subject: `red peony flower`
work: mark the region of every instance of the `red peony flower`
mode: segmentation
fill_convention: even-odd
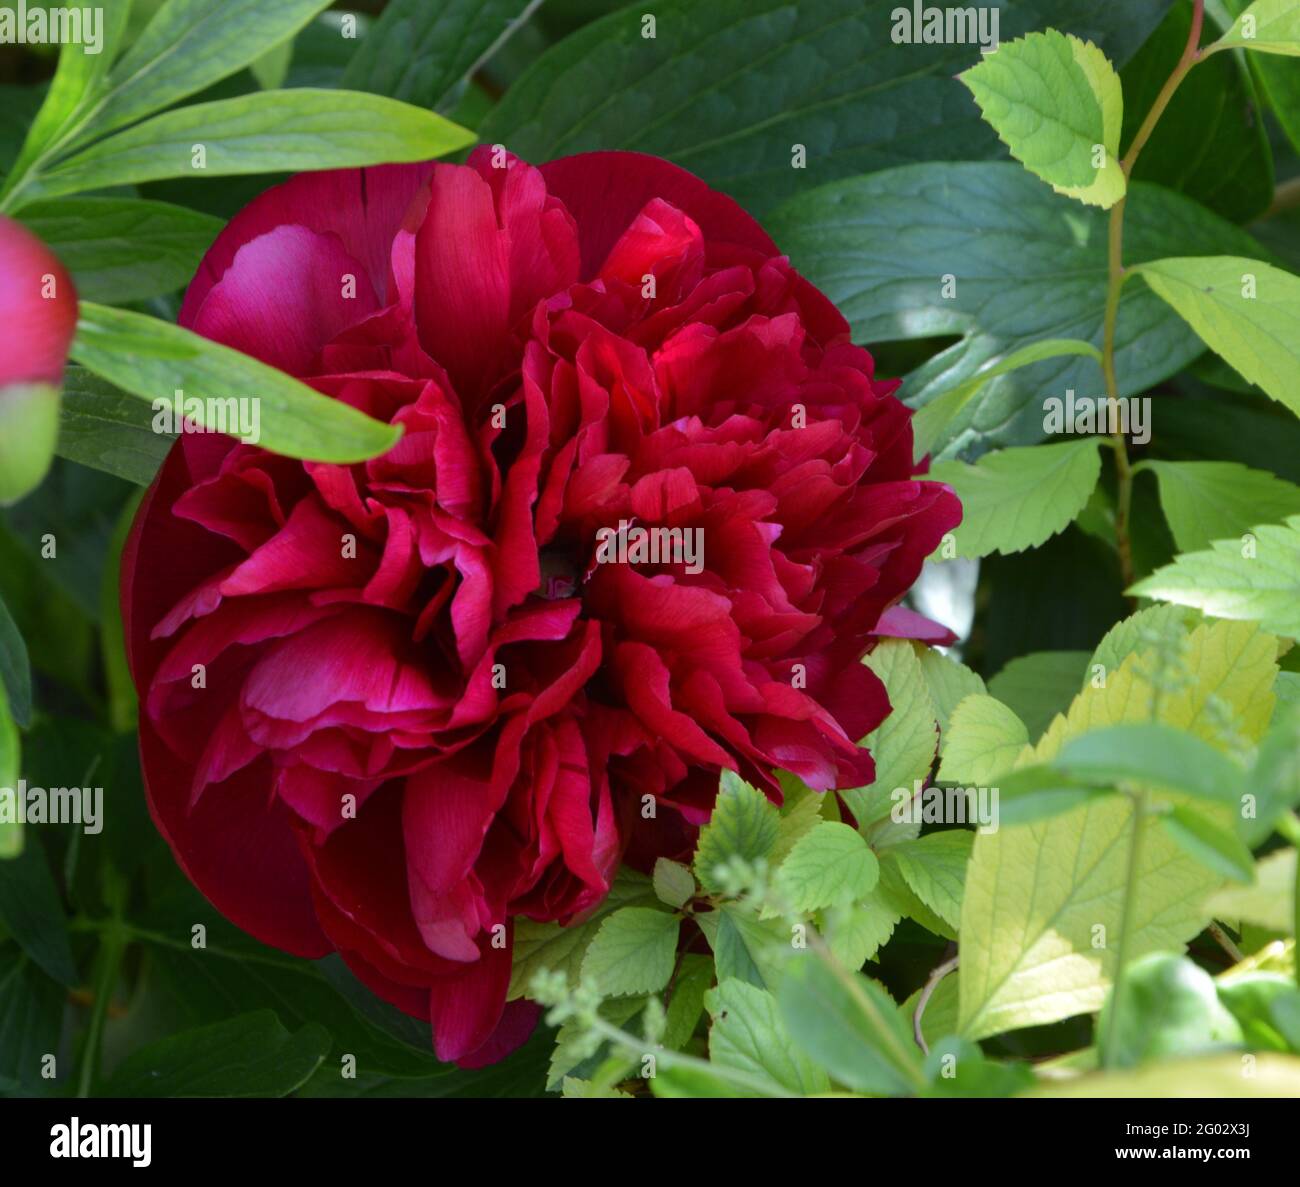
[[[535,1016],[526,1002],[505,1006],[513,919],[572,921],[602,901],[619,863],[688,850],[728,768],[779,798],[774,770],[789,769],[817,790],[861,786],[873,778],[872,758],[855,744],[889,712],[884,689],[860,660],[878,633],[914,633],[917,616],[893,608],[961,511],[947,487],[915,480],[909,417],[831,303],[792,270],[763,231],[732,201],[661,159],[599,152],[534,167],[479,151],[468,166],[403,166],[300,176],[266,193],[236,217],[210,250],[184,300],[183,324],[304,379],[317,389],[405,430],[388,454],[358,466],[299,463],[217,436],[184,436],[142,506],[123,566],[123,600],[134,675],[142,695],[142,759],[154,817],[190,877],[224,914],[263,941],[309,958],[337,950],[362,980],[394,1005],[432,1020],[437,1056],[473,1065],[498,1057],[528,1034]],[[671,540],[649,561],[637,550]]]

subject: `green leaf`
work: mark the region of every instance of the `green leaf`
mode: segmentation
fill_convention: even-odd
[[[998,51],[959,77],[974,96],[984,116],[1017,160],[1057,192],[1106,209],[1125,195],[1125,177],[1118,160],[1123,116],[1123,96],[1118,75],[1102,51],[1092,44],[1050,29],[999,46]]]
[[[1248,885],[1254,877],[1254,862],[1249,851],[1229,828],[1209,819],[1201,812],[1183,805],[1177,805],[1160,814],[1158,819],[1165,830],[1182,849],[1208,868],[1223,877]]]
[[[586,1066],[595,1066],[609,1055],[610,1045],[606,1042],[599,1043],[595,1051],[590,1051],[589,1034],[585,1020],[575,1017],[563,1024],[555,1036],[555,1045],[551,1055],[547,1075],[546,1086],[549,1091],[556,1091],[566,1076],[572,1076]],[[643,997],[628,998],[611,998],[602,1002],[597,1010],[600,1018],[611,1025],[622,1029],[645,1009],[647,999]]]
[[[57,451],[59,456],[144,487],[152,483],[175,440],[172,434],[153,432],[154,411],[138,397],[122,391],[85,368],[71,366],[66,370]]]
[[[686,866],[661,856],[656,862],[653,873],[653,882],[655,894],[660,901],[673,908],[680,908],[696,894],[695,878]]]
[[[1033,447],[1008,449],[987,455],[973,466],[959,461],[944,461],[932,466],[929,478],[951,485],[963,504],[963,523],[954,533],[958,555],[978,558],[994,552],[1009,554],[1035,547],[1067,527],[1085,507],[1100,474],[1099,437],[1086,437],[1075,440]]]
[[[889,939],[903,914],[892,898],[879,887],[859,902],[837,906],[825,912],[824,927],[828,944],[834,957],[845,969],[858,970],[867,961],[875,958],[878,951]]]
[[[967,873],[961,919],[962,961],[959,975],[962,1036],[975,1039],[1021,1027],[1045,1024],[1100,1008],[1114,969],[1134,826],[1132,800],[1110,794],[1060,816],[1024,827],[1006,828],[1010,807],[1004,778],[999,806],[1002,829],[977,836]],[[1084,688],[1066,714],[1053,723],[1025,763],[1049,764],[1074,737],[1106,726],[1154,719],[1220,747],[1223,726],[1253,742],[1263,735],[1273,710],[1276,640],[1249,624],[1213,623],[1183,633],[1179,692],[1153,689],[1147,657],[1137,651],[1108,673],[1105,688]],[[1211,917],[1202,902],[1221,879],[1183,851],[1153,818],[1143,820],[1134,929],[1126,944],[1132,959],[1150,951],[1175,950],[1202,930]],[[1230,828],[1231,809],[1214,809],[1216,822]]]
[[[175,177],[207,177],[330,169],[427,160],[449,154],[474,142],[474,134],[436,115],[386,98],[354,92],[302,88],[253,94],[180,108],[155,117],[89,147],[41,175],[26,191],[33,196],[46,197]],[[195,146],[204,148],[203,164],[196,166]]]
[[[1101,352],[1090,343],[1067,339],[1050,339],[1034,343],[1014,351],[999,361],[982,369],[972,378],[932,398],[914,414],[912,421],[915,456],[919,458],[929,453],[949,425],[974,396],[991,380],[1036,363],[1065,356],[1086,356],[1101,364]]]
[[[0,598],[0,683],[7,694],[9,708],[15,722],[22,728],[26,728],[31,724],[32,698],[31,669],[26,645],[4,601]],[[6,785],[0,779],[0,786]]]
[[[751,863],[769,856],[775,844],[779,828],[779,813],[764,795],[731,772],[723,771],[719,792],[709,823],[701,830],[694,859],[695,872],[706,891],[717,892],[722,888],[717,878],[717,870],[735,857]]]
[[[1285,57],[1266,53],[1227,54],[1229,58],[1243,57],[1293,147],[1300,151],[1300,65],[1287,61]],[[1249,6],[1249,0],[1223,0],[1223,7],[1231,18],[1239,17]]]
[[[889,696],[890,714],[862,743],[872,754],[876,767],[874,782],[865,788],[841,790],[839,794],[862,830],[888,820],[894,790],[899,787],[911,788],[913,781],[928,776],[939,743],[936,728],[937,710],[916,648],[908,640],[882,640],[862,661],[882,681]],[[883,823],[872,839],[877,841],[899,834],[898,826]]]
[[[270,6],[263,0],[225,0],[217,5],[208,0],[168,0],[110,73],[106,91],[85,122],[77,142],[124,126],[196,93],[258,60],[280,43],[290,38],[329,5],[329,0],[278,0]]]
[[[1279,685],[1274,688],[1279,696],[1278,710],[1268,732],[1260,743],[1247,785],[1255,799],[1253,819],[1245,818],[1240,823],[1241,838],[1252,848],[1261,844],[1269,837],[1283,814],[1300,803],[1300,703],[1282,703],[1282,676],[1295,674],[1279,673]],[[1292,683],[1300,685],[1300,676]]]
[[[274,90],[284,85],[292,63],[294,46],[292,40],[288,40],[275,47],[249,65],[249,69],[263,90]]]
[[[1229,1054],[1158,1062],[1135,1070],[1094,1074],[1063,1081],[1041,1082],[1031,1095],[1039,1097],[1076,1098],[1150,1098],[1206,1100],[1289,1097],[1300,1095],[1300,1060],[1272,1053],[1261,1054],[1256,1057],[1250,1075],[1244,1075],[1241,1054]]]
[[[1162,506],[1179,551],[1190,552],[1208,547],[1215,539],[1239,539],[1254,523],[1279,521],[1300,513],[1300,487],[1260,470],[1254,470],[1231,462],[1203,461],[1172,462],[1152,460],[1139,463],[1137,470],[1151,469],[1158,481]]]
[[[705,996],[714,980],[715,970],[712,958],[704,954],[686,954],[681,957],[681,965],[671,985],[671,995],[667,1004],[663,1044],[669,1050],[680,1050],[689,1042],[703,1013]]]
[[[788,196],[835,178],[866,174],[917,159],[944,161],[1000,156],[1001,147],[953,76],[980,56],[977,44],[925,44],[918,29],[909,45],[895,42],[906,33],[890,10],[845,0],[662,0],[654,6],[654,37],[645,35],[642,10],[630,6],[591,23],[550,49],[516,82],[482,127],[482,135],[535,162],[598,149],[631,150],[663,156],[696,173],[759,216]],[[998,36],[1003,41],[1047,26],[1077,28],[1116,54],[1131,53],[1160,22],[1165,0],[1138,0],[1090,8],[1085,18],[1071,0],[1020,0],[1001,9]],[[805,146],[807,161],[793,169],[795,145]]]
[[[709,1037],[709,1056],[713,1064],[767,1077],[796,1095],[807,1096],[830,1091],[830,1082],[826,1072],[793,1045],[778,1012],[777,1002],[774,995],[735,978],[722,981],[706,995],[706,1005],[712,1021]]]
[[[957,705],[967,696],[973,694],[982,694],[987,691],[983,680],[980,676],[959,662],[930,648],[923,648],[918,651],[923,675],[935,707],[941,734],[948,730],[951,716]]]
[[[1270,931],[1289,933],[1294,923],[1294,892],[1297,864],[1296,849],[1288,848],[1268,855],[1257,862],[1251,885],[1225,888],[1215,892],[1206,900],[1206,910],[1215,917],[1242,921]]]
[[[449,0],[433,5],[424,0],[391,0],[366,33],[341,80],[345,88],[383,94],[427,109],[446,109],[460,80],[471,74],[510,38],[539,6],[542,0]]]
[[[893,168],[801,192],[766,219],[764,224],[801,273],[831,298],[851,323],[855,342],[890,342],[954,335],[962,339],[904,378],[903,398],[917,408],[1013,353],[1046,338],[1066,338],[1100,344],[1108,278],[1106,213],[1055,194],[1015,163],[948,163]],[[1105,394],[1098,369],[1091,357],[1063,356],[1016,369],[991,380],[939,436],[932,453],[969,458],[992,447],[1033,443],[1046,437],[1044,402],[1074,389],[1081,398]],[[1125,220],[1125,262],[1138,263],[1176,254],[1262,254],[1252,237],[1179,194],[1136,181],[1130,187]],[[1189,364],[1204,351],[1195,334],[1145,286],[1128,284],[1122,292],[1115,349],[1119,396],[1135,397]]]
[[[792,962],[778,993],[780,1015],[794,1044],[830,1072],[836,1080],[854,1090],[875,1095],[900,1095],[917,1090],[924,1084],[921,1053],[899,1015],[895,1003],[879,985],[858,974],[847,974],[834,969],[811,952]]]
[[[582,977],[593,981],[602,995],[611,996],[642,994],[656,992],[666,985],[672,973],[680,923],[675,915],[652,908],[625,907],[609,915],[602,923],[585,954],[582,965]]]
[[[103,1094],[112,1097],[284,1097],[303,1084],[321,1064],[329,1048],[329,1034],[319,1026],[309,1025],[292,1034],[281,1025],[272,1011],[264,1010],[236,1017],[229,1021],[162,1039],[128,1055],[104,1087]]]
[[[1245,779],[1245,772],[1213,746],[1192,734],[1158,722],[1127,722],[1089,731],[1067,741],[1051,765],[1076,780],[1100,786],[1124,780],[1163,788],[1216,804],[1235,805]]]
[[[1167,953],[1152,953],[1133,963],[1124,974],[1114,1050],[1117,1067],[1131,1067],[1144,1062],[1202,1054],[1219,1046],[1241,1044],[1242,1034],[1239,1024],[1219,1000],[1213,978],[1189,959]],[[1116,994],[1112,992],[1098,1017],[1097,1034],[1109,1034],[1109,1019],[1116,1006]]]
[[[1288,518],[1286,526],[1262,525],[1252,528],[1248,542],[1226,540],[1213,542],[1209,550],[1184,554],[1132,587],[1130,593],[1196,608],[1215,618],[1256,620],[1273,633],[1294,638],[1300,635],[1300,515]]]
[[[1058,713],[1066,712],[1075,695],[1082,689],[1088,671],[1089,653],[1081,651],[1046,651],[1017,657],[1008,662],[988,683],[990,694],[1014,711],[1023,722],[1029,738],[1038,739]]]
[[[0,1087],[6,1082],[20,1086],[25,1095],[45,1095],[62,1087],[57,1080],[52,1083],[42,1078],[44,1056],[58,1055],[66,995],[65,989],[49,977],[13,942],[0,943]]]
[[[173,391],[183,390],[186,397],[207,400],[256,399],[260,415],[260,446],[289,457],[343,463],[358,462],[386,452],[399,438],[401,429],[378,422],[341,402],[319,394],[279,370],[179,327],[139,314],[84,302],[72,355],[78,363],[145,400],[170,400]]]
[[[72,273],[79,299],[121,304],[166,294],[186,286],[223,225],[222,220],[168,203],[125,198],[71,198],[26,205],[19,220],[41,238]]]
[[[959,929],[966,870],[974,841],[974,833],[957,828],[934,833],[900,844],[890,852],[908,885],[921,901],[954,929]]]
[[[625,906],[651,904],[655,898],[650,878],[624,867],[619,872],[608,895],[588,917],[567,927],[554,923],[543,923],[522,919],[516,922],[512,954],[513,961],[508,1001],[526,996],[530,982],[537,973],[544,970],[564,973],[571,987],[577,985],[587,948],[603,923],[613,912]]]
[[[38,486],[46,477],[53,459],[58,428],[60,397],[59,389],[49,384],[33,383],[0,387],[0,507],[20,501]]]
[[[77,974],[68,935],[63,905],[42,845],[35,843],[29,835],[20,854],[0,864],[0,922],[28,956],[47,974],[62,985],[71,988],[77,984]],[[16,780],[8,787],[16,787]]]
[[[1096,788],[1073,780],[1052,766],[1036,765],[1021,768],[1000,777],[998,809],[999,827],[1016,827],[1048,820],[1116,794],[1113,788]]]
[[[1099,665],[1103,674],[1116,670],[1129,655],[1149,651],[1158,644],[1176,645],[1194,625],[1199,616],[1194,612],[1178,606],[1160,605],[1146,608],[1120,621],[1106,633],[1089,662],[1089,673]]]
[[[861,834],[846,824],[824,820],[797,842],[777,873],[777,885],[795,912],[804,913],[835,904],[860,899],[872,890],[879,877],[878,862]]]
[[[1252,1050],[1270,1050],[1300,1053],[1300,1035],[1286,1025],[1287,1013],[1300,1003],[1300,994],[1292,979],[1278,973],[1260,972],[1241,974],[1229,970],[1216,985],[1219,1000],[1240,1025],[1246,1045]]]
[[[1209,47],[1206,52],[1212,53],[1222,49],[1238,48],[1265,53],[1300,56],[1300,11],[1292,0],[1256,0],[1241,15],[1221,40]]]
[[[1300,363],[1300,278],[1259,260],[1230,256],[1168,258],[1142,264],[1135,269],[1158,295],[1181,315],[1209,348],[1229,363],[1240,375],[1300,415],[1300,395],[1293,380]]]
[[[784,962],[790,950],[790,934],[778,920],[760,920],[742,906],[726,903],[716,914],[716,923],[706,923],[712,916],[697,916],[696,920],[705,931],[714,953],[718,981],[735,977],[761,988],[773,989],[780,983],[784,969]]]
[[[961,701],[953,713],[943,741],[943,758],[937,775],[941,780],[987,786],[1004,772],[1009,770],[1030,740],[1026,727],[1013,710],[991,696],[973,693]]]
[[[21,764],[20,735],[9,706],[9,696],[4,682],[0,682],[0,860],[14,858],[21,853],[23,846],[22,825],[17,818],[16,801],[11,798],[18,787]],[[0,630],[7,619],[7,613],[0,601]],[[0,636],[0,649],[5,644]],[[0,662],[5,658],[0,653]],[[4,897],[0,891],[0,901]]]

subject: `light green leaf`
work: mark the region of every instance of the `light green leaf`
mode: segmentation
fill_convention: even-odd
[[[860,975],[836,970],[810,951],[793,961],[778,993],[780,1014],[793,1042],[841,1083],[852,1089],[876,1095],[899,1095],[919,1089],[924,1082],[921,1054],[889,995],[877,984]]]
[[[1177,805],[1160,814],[1158,818],[1161,825],[1180,847],[1209,869],[1214,871],[1222,877],[1249,884],[1254,877],[1254,863],[1250,852],[1228,827],[1208,818],[1201,812],[1184,805]]]
[[[61,404],[59,435],[56,452],[60,457],[117,476],[144,488],[152,483],[175,440],[174,435],[153,432],[154,412],[150,405],[81,367],[71,366],[65,372],[65,387]]]
[[[24,383],[0,387],[0,508],[18,502],[38,487],[45,478],[53,461],[59,421],[60,392],[57,386],[44,383]]]
[[[30,204],[23,208],[20,220],[50,247],[73,275],[79,299],[123,304],[169,293],[186,286],[224,223],[219,219],[167,203],[125,198],[70,198]]]
[[[1206,52],[1237,48],[1266,53],[1300,56],[1300,9],[1293,0],[1256,0],[1241,15],[1221,40],[1208,48]]]
[[[879,949],[889,940],[902,915],[895,902],[878,887],[858,902],[834,907],[825,912],[824,925],[827,941],[834,956],[845,969],[859,970],[865,962],[874,958]]]
[[[835,904],[860,899],[872,890],[879,877],[878,862],[862,835],[846,824],[822,821],[797,842],[777,873],[777,885],[795,912],[804,913]]]
[[[1106,209],[1125,195],[1125,178],[1118,159],[1123,117],[1123,98],[1119,77],[1105,55],[1095,45],[1049,29],[999,46],[999,50],[959,77],[972,92],[984,115],[1017,160],[1058,192]]]
[[[957,940],[957,931],[918,897],[908,884],[902,873],[896,858],[894,846],[880,853],[880,880],[875,894],[882,900],[888,909],[915,922],[935,935],[951,940]]]
[[[1199,617],[1195,612],[1178,606],[1159,605],[1146,608],[1124,619],[1109,630],[1098,646],[1088,665],[1089,675],[1100,665],[1103,674],[1115,670],[1131,653],[1148,651],[1162,640],[1176,640],[1184,638]]]
[[[527,995],[530,983],[537,973],[547,971],[564,973],[571,988],[577,985],[587,948],[605,920],[615,911],[626,906],[651,904],[655,899],[651,880],[638,872],[623,867],[619,872],[607,896],[590,916],[567,927],[523,919],[516,922],[513,944],[511,979],[507,999],[513,1000]]]
[[[1178,312],[1210,349],[1228,362],[1240,375],[1300,415],[1300,394],[1293,379],[1300,365],[1300,278],[1259,260],[1229,256],[1168,258],[1139,265],[1136,269],[1151,288]]]
[[[1268,855],[1256,862],[1254,878],[1250,885],[1223,888],[1210,895],[1205,904],[1206,912],[1216,918],[1238,920],[1270,931],[1289,933],[1294,925],[1294,893],[1297,865],[1297,854],[1295,848],[1287,848]]]
[[[1123,781],[1155,786],[1221,805],[1235,805],[1246,773],[1217,749],[1193,734],[1158,722],[1125,722],[1089,731],[1067,741],[1051,764],[1058,770],[1079,781],[1101,786]]]
[[[1262,1053],[1256,1056],[1247,1075],[1240,1054],[1228,1054],[1160,1062],[1130,1071],[1098,1073],[1070,1080],[1043,1083],[1031,1094],[1040,1097],[1077,1098],[1232,1099],[1300,1096],[1300,1059],[1273,1053]]]
[[[1106,213],[1055,194],[1017,164],[950,161],[871,173],[799,193],[764,221],[766,227],[802,274],[830,297],[850,321],[855,342],[893,342],[953,335],[961,339],[905,377],[902,395],[907,404],[918,408],[1017,350],[1048,338],[1068,338],[1100,345],[1108,277]],[[938,457],[959,456],[968,461],[991,448],[1029,444],[1049,436],[1044,404],[1073,390],[1082,398],[1104,394],[1097,363],[1088,357],[1066,355],[1026,366],[991,379],[942,432],[931,451]],[[1252,237],[1171,189],[1135,181],[1130,187],[1125,218],[1125,257],[1128,264],[1186,254],[1259,255],[1264,251]],[[1204,354],[1204,346],[1173,310],[1142,284],[1123,286],[1115,347],[1119,396],[1138,396]]]
[[[196,93],[258,60],[281,42],[292,37],[329,4],[329,0],[277,0],[273,5],[261,0],[225,0],[217,5],[208,0],[168,0],[111,72],[104,95],[84,121],[78,143],[126,125]]]
[[[653,884],[656,897],[670,907],[680,908],[696,894],[696,882],[691,872],[686,866],[661,856],[656,862],[653,873]]]
[[[880,823],[872,838],[876,842],[897,836],[899,827],[884,823],[892,806],[895,788],[911,788],[914,779],[924,779],[931,769],[938,745],[936,726],[937,712],[916,647],[908,640],[882,640],[863,661],[885,686],[891,707],[888,717],[861,743],[872,753],[877,775],[869,787],[838,792],[862,830]],[[904,835],[915,835],[913,829]]]
[[[998,775],[1010,769],[1030,740],[1026,727],[1012,709],[988,695],[972,694],[961,701],[953,712],[944,740],[938,778],[944,781],[988,786],[995,782]]]
[[[1159,484],[1161,503],[1179,551],[1190,552],[1208,547],[1214,539],[1238,539],[1252,524],[1278,521],[1300,513],[1300,487],[1261,470],[1254,470],[1232,462],[1198,461],[1171,462],[1151,460],[1140,463],[1135,469],[1153,471]]]
[[[171,399],[176,389],[201,400],[257,399],[260,416],[260,446],[285,456],[341,463],[357,462],[382,454],[397,442],[401,429],[375,421],[342,402],[323,396],[282,372],[182,328],[139,314],[84,302],[71,356],[81,365],[145,400]]]
[[[250,64],[249,68],[262,90],[273,90],[283,86],[291,66],[293,57],[293,41],[289,40],[281,43]]]
[[[342,84],[345,88],[381,94],[433,110],[444,109],[453,98],[457,84],[501,48],[539,6],[542,0],[444,0],[434,5],[425,0],[390,0],[377,20],[371,25],[344,73]]]
[[[1135,585],[1130,592],[1138,596],[1154,598],[1196,608],[1215,618],[1256,620],[1272,633],[1293,638],[1300,636],[1300,516],[1292,516],[1281,526],[1267,524],[1254,527],[1246,544],[1238,540],[1213,541],[1209,550],[1184,554]]]
[[[588,1055],[588,1034],[586,1022],[579,1017],[563,1023],[556,1034],[555,1044],[550,1057],[546,1086],[549,1091],[556,1091],[564,1079],[591,1059],[599,1059],[601,1052],[609,1049],[607,1044],[601,1044],[595,1055]],[[598,1012],[603,1021],[622,1029],[645,1008],[647,999],[643,997],[608,998],[600,1004]]]
[[[1049,764],[1022,767],[1002,776],[999,782],[998,820],[1000,827],[1016,827],[1048,820],[1118,793],[1110,787],[1096,788],[1073,780]]]
[[[919,459],[930,452],[947,427],[976,394],[991,380],[1036,363],[1064,356],[1088,356],[1101,365],[1101,352],[1090,343],[1068,339],[1051,339],[1033,343],[1014,351],[999,361],[982,369],[972,378],[932,398],[914,414],[912,421],[915,456]]]
[[[983,679],[976,673],[955,659],[929,648],[920,648],[918,653],[923,673],[935,707],[941,734],[949,728],[951,715],[957,706],[967,695],[987,692]]]
[[[1279,696],[1278,709],[1266,735],[1260,744],[1247,784],[1255,799],[1255,813],[1253,819],[1242,819],[1239,825],[1242,839],[1252,848],[1261,844],[1269,837],[1283,814],[1300,803],[1300,703],[1282,701],[1282,697],[1287,685],[1281,677],[1296,673],[1280,673],[1274,692]],[[1300,676],[1292,683],[1300,686]]]
[[[329,169],[428,160],[473,144],[474,134],[441,117],[386,98],[353,92],[301,88],[253,94],[178,108],[101,141],[44,173],[25,191],[32,196],[45,197],[174,177],[205,177]],[[204,148],[203,165],[196,167],[195,146]]]
[[[950,829],[925,836],[899,845],[892,852],[892,856],[908,885],[921,901],[954,929],[959,928],[966,871],[975,837],[974,832],[958,829]]]
[[[603,996],[635,995],[657,992],[667,984],[673,970],[680,922],[675,915],[652,908],[625,907],[607,916],[586,951],[582,964],[582,978],[592,980]]]
[[[830,1082],[826,1072],[793,1045],[782,1021],[773,995],[744,981],[732,978],[722,981],[706,995],[705,1002],[713,1023],[709,1035],[709,1055],[712,1063],[742,1071],[765,1075],[796,1095],[806,1096],[829,1091]]]
[[[719,981],[735,977],[762,988],[774,988],[781,982],[785,959],[790,951],[790,934],[779,920],[759,920],[750,912],[737,904],[726,904],[712,915],[702,915],[695,917],[712,946]]]
[[[16,803],[10,798],[18,787],[21,764],[20,737],[10,706],[5,682],[0,681],[0,860],[17,857],[23,847],[22,827],[17,818]],[[0,663],[5,661],[3,636],[0,634]],[[7,612],[0,601],[0,616],[7,621]]]
[[[1126,797],[1109,796],[1040,823],[977,836],[968,869],[962,910],[961,1031],[971,1040],[1020,1027],[1044,1024],[1100,1008],[1114,968],[1133,831],[1132,802]],[[1086,687],[1022,763],[1050,763],[1071,739],[1104,726],[1155,719],[1221,748],[1224,725],[1250,741],[1261,738],[1273,713],[1276,639],[1250,624],[1212,623],[1183,634],[1183,686],[1156,694],[1143,653],[1131,653],[1108,676],[1105,688]],[[1144,831],[1137,880],[1136,926],[1127,946],[1132,958],[1153,950],[1177,951],[1211,918],[1201,904],[1222,880],[1183,851],[1152,818],[1142,823]],[[1231,809],[1214,809],[1219,824],[1230,825]],[[1000,809],[1004,825],[1008,807],[1005,781]],[[1106,937],[1104,949],[1094,946],[1098,933]]]
[[[958,555],[979,558],[995,552],[1011,554],[1035,547],[1067,527],[1084,508],[1095,487],[1100,473],[1099,438],[1085,437],[1070,441],[1033,447],[1008,449],[987,455],[974,465],[949,460],[933,465],[929,478],[949,484],[963,502],[963,522],[954,533]]]
[[[312,1023],[292,1034],[283,1027],[272,1010],[260,1010],[224,1022],[159,1040],[128,1055],[103,1089],[103,1095],[116,1098],[155,1097],[206,1098],[285,1097],[306,1082],[323,1061],[330,1048],[330,1034],[322,1027]]]
[[[1010,707],[1023,722],[1030,739],[1038,739],[1058,713],[1066,712],[1074,697],[1082,688],[1088,672],[1089,653],[1085,652],[1063,651],[1048,651],[1021,656],[1011,660],[988,683],[990,695]]]
[[[714,893],[721,889],[716,871],[735,857],[752,863],[769,856],[777,839],[779,824],[779,813],[764,795],[731,772],[723,772],[718,796],[709,823],[701,830],[694,860],[694,870],[704,888]]]
[[[787,773],[781,778],[785,799],[782,806],[776,841],[769,855],[772,866],[778,866],[788,855],[795,843],[824,818],[822,814],[823,808],[829,802],[824,793],[815,792],[800,783],[792,789],[787,783],[795,779]]]

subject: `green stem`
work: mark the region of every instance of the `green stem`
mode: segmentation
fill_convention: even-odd
[[[1117,1063],[1118,1020],[1123,1006],[1124,973],[1131,950],[1131,940],[1135,922],[1137,889],[1138,884],[1143,836],[1149,808],[1148,794],[1144,792],[1135,797],[1133,813],[1133,832],[1125,881],[1121,927],[1108,1021],[1101,1045],[1101,1062],[1104,1067],[1114,1067]]]
[[[1297,849],[1297,868],[1293,891],[1293,934],[1296,939],[1298,953],[1300,953],[1300,819],[1294,811],[1288,811],[1278,822],[1277,831]],[[1295,980],[1300,987],[1300,954],[1295,961]]]
[[[129,939],[129,932],[122,917],[127,887],[119,877],[106,868],[104,889],[110,912],[101,929],[100,946],[95,960],[90,1018],[82,1050],[78,1072],[76,1094],[78,1098],[88,1097],[98,1076],[102,1050],[103,1033]]]

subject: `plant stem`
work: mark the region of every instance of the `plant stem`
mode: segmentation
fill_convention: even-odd
[[[1118,402],[1119,394],[1115,363],[1116,328],[1121,294],[1126,275],[1123,265],[1123,223],[1127,197],[1123,197],[1111,207],[1108,238],[1108,284],[1105,310],[1102,367],[1108,400]],[[1184,78],[1201,57],[1199,46],[1204,16],[1204,0],[1194,0],[1192,21],[1188,41],[1180,60],[1161,91],[1120,164],[1127,182],[1141,153]],[[1123,434],[1118,431],[1110,437],[1116,460],[1117,490],[1115,529],[1122,579],[1126,590],[1134,581],[1130,527],[1133,481],[1133,472]]]
[[[937,966],[931,973],[918,998],[913,1017],[913,1031],[917,1044],[925,1055],[929,1056],[929,1049],[924,1037],[922,1025],[923,1016],[931,996],[942,979],[957,968],[959,964],[959,955],[954,955]]]
[[[91,1013],[79,1064],[76,1091],[77,1098],[89,1097],[99,1072],[103,1034],[120,973],[122,961],[129,941],[129,930],[122,917],[127,891],[126,883],[109,867],[105,868],[104,891],[110,914],[100,929],[100,942],[94,966]]]
[[[1297,945],[1300,945],[1300,819],[1294,811],[1287,811],[1278,822],[1277,831],[1297,849],[1297,868],[1293,891],[1293,931]],[[1300,958],[1296,958],[1294,975],[1298,986],[1300,986]]]
[[[1143,835],[1149,808],[1149,794],[1143,791],[1135,798],[1133,813],[1133,832],[1125,881],[1123,907],[1116,965],[1113,978],[1112,996],[1106,1031],[1101,1043],[1101,1062],[1103,1067],[1116,1067],[1117,1055],[1118,1020],[1123,1003],[1121,997],[1124,986],[1124,973],[1131,948],[1131,938],[1135,920],[1136,903]]]

